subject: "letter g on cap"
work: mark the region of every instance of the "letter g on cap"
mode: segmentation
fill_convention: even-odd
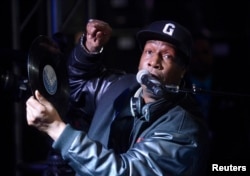
[[[166,23],[163,29],[163,33],[167,34],[171,36],[172,36],[175,28],[175,25],[171,23],[167,23],[167,25]]]

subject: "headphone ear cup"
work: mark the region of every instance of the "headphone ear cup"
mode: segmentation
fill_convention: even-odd
[[[131,112],[134,117],[137,117],[141,115],[142,107],[144,103],[143,104],[143,100],[142,97],[131,97],[130,102],[130,106]]]

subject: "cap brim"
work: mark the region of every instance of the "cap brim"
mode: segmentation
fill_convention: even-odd
[[[144,45],[145,45],[146,41],[151,40],[158,40],[167,42],[173,45],[178,48],[179,42],[171,37],[166,35],[161,34],[146,30],[143,30],[137,33],[137,39],[141,48],[143,49]]]

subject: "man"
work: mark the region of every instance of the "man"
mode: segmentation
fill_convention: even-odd
[[[118,175],[151,176],[182,175],[195,176],[205,175],[204,171],[206,167],[208,138],[207,130],[197,106],[189,94],[172,91],[167,89],[168,85],[179,87],[183,86],[182,79],[186,71],[191,52],[192,38],[189,32],[181,25],[173,21],[157,21],[149,25],[137,33],[137,38],[142,49],[143,49],[138,69],[137,80],[135,75],[116,72],[105,68],[102,62],[101,52],[111,36],[112,30],[108,23],[98,20],[90,20],[87,25],[85,34],[81,38],[79,43],[73,50],[68,62],[71,103],[68,118],[80,119],[84,122],[82,126],[75,126],[75,124],[65,124],[56,109],[36,90],[35,97],[31,96],[27,101],[27,123],[46,133],[54,140],[53,148],[61,153],[64,160],[73,168],[77,175],[113,176]],[[154,90],[159,90],[159,94]]]

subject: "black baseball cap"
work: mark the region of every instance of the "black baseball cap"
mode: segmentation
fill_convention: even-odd
[[[187,28],[174,21],[168,20],[163,20],[159,21],[156,21],[150,24],[141,30],[136,34],[136,37],[138,41],[141,48],[143,48],[147,40],[156,40],[165,41],[172,44],[186,57],[183,58],[189,60],[191,57],[193,40],[191,34]]]

